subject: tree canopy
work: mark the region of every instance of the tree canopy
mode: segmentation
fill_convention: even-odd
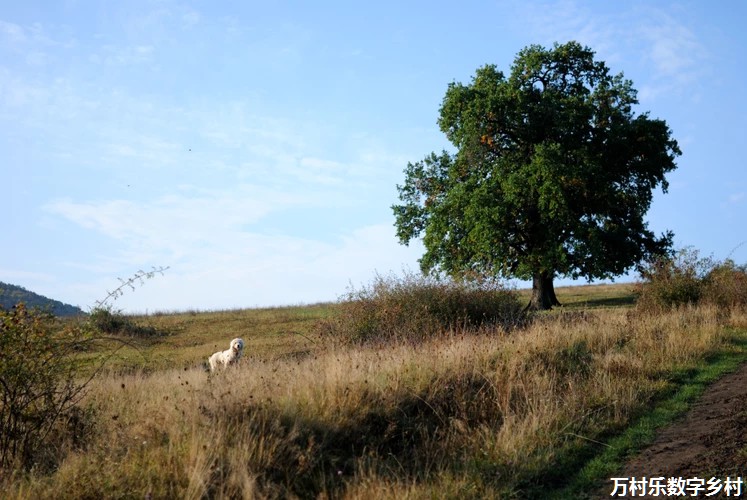
[[[402,204],[393,206],[398,238],[403,245],[422,235],[426,252],[420,260],[423,272],[443,272],[452,276],[509,277],[533,280],[532,307],[546,309],[557,303],[552,286],[556,276],[583,277],[589,280],[618,276],[651,257],[671,249],[672,232],[656,237],[644,221],[656,187],[669,188],[665,175],[676,168],[675,159],[681,152],[665,121],[632,112],[638,102],[635,88],[622,74],[612,75],[603,61],[596,61],[594,51],[573,41],[547,49],[534,44],[518,52],[508,78],[492,64],[478,69],[470,84],[449,83],[437,123],[457,152],[431,153],[421,161],[407,164],[404,184],[397,186]]]

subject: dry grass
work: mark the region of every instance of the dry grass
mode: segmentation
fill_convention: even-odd
[[[231,338],[240,337],[246,341],[245,355],[266,359],[285,356],[292,356],[307,352],[319,342],[313,332],[317,322],[335,314],[338,304],[313,304],[315,305],[236,310],[172,313],[157,313],[146,316],[127,316],[135,325],[155,330],[163,334],[154,337],[144,338],[119,337],[112,341],[100,343],[99,348],[81,356],[81,362],[94,368],[103,357],[115,353],[106,363],[106,371],[116,373],[126,373],[136,371],[150,372],[175,368],[193,368],[201,366],[212,352],[226,349]]]
[[[648,408],[652,399],[670,390],[674,371],[693,366],[709,354],[728,347],[729,325],[747,327],[745,313],[702,307],[678,309],[655,317],[627,309],[579,310],[544,316],[525,329],[508,334],[497,328],[468,335],[444,334],[416,345],[392,344],[376,347],[333,347],[309,342],[262,350],[263,337],[242,336],[257,349],[234,370],[210,377],[193,363],[213,350],[213,322],[236,323],[234,330],[218,332],[227,339],[252,329],[252,313],[219,313],[172,318],[188,325],[170,341],[179,350],[192,349],[165,362],[173,367],[124,374],[111,372],[94,381],[85,403],[95,410],[94,430],[87,443],[68,452],[53,475],[17,476],[5,484],[7,498],[61,498],[126,498],[185,498],[342,497],[346,498],[521,497],[537,482],[549,488],[566,473],[557,464],[572,451],[616,432]],[[275,324],[299,321],[299,312],[289,312]],[[302,345],[307,354],[288,356]]]

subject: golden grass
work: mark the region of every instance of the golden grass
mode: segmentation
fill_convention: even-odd
[[[54,474],[19,477],[5,483],[8,498],[144,498],[205,498],[342,497],[347,498],[520,497],[528,484],[541,480],[552,482],[554,464],[567,449],[599,439],[623,427],[647,408],[651,399],[671,387],[671,374],[728,345],[726,325],[747,326],[745,315],[737,310],[728,317],[715,308],[683,308],[656,317],[621,308],[564,312],[543,316],[526,329],[508,334],[498,329],[463,335],[451,332],[419,344],[400,344],[362,348],[302,343],[273,348],[268,338],[282,339],[282,327],[305,322],[293,310],[273,323],[279,335],[254,338],[245,332],[274,331],[253,312],[210,313],[207,318],[164,317],[163,321],[185,321],[185,328],[169,342],[178,350],[193,347],[189,354],[175,354],[170,368],[121,374],[110,372],[93,381],[86,402],[96,412],[95,431],[85,446],[69,451]],[[257,349],[236,368],[210,377],[195,362],[211,352],[217,335],[229,338],[239,333]],[[308,355],[287,356],[301,345]],[[327,314],[323,306],[309,315]]]
[[[146,316],[128,316],[135,324],[153,327],[165,335],[149,338],[140,337],[120,338],[100,343],[99,348],[81,356],[81,362],[93,368],[99,366],[103,357],[114,353],[113,357],[107,359],[105,366],[108,372],[154,371],[175,368],[191,368],[199,366],[214,352],[227,349],[231,338],[240,337],[246,341],[245,355],[266,359],[305,353],[315,346],[316,339],[312,332],[316,322],[335,313],[337,304],[315,304],[313,305],[237,310],[172,313],[157,313]]]

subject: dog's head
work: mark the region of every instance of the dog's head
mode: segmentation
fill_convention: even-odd
[[[239,338],[236,338],[231,341],[230,346],[231,350],[238,354],[242,352],[244,348],[244,343],[243,339]]]

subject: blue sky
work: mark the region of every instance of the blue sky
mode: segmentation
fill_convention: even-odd
[[[300,2],[28,1],[0,5],[0,175],[4,188],[0,197],[0,279],[87,309],[137,270],[169,265],[169,270],[116,300],[115,307],[133,312],[266,306],[335,300],[350,286],[369,282],[375,274],[415,270],[423,247],[397,244],[391,211],[406,164],[449,146],[436,124],[439,106],[450,81],[468,82],[478,67],[490,62],[507,72],[517,52],[527,45],[576,40],[593,48],[615,73],[624,72],[639,92],[638,111],[667,121],[683,151],[666,195],[657,194],[647,220],[654,231],[674,230],[676,246],[693,246],[705,254],[747,263],[747,241],[747,174],[742,147],[747,130],[743,22],[747,17],[747,2],[635,1]]]

